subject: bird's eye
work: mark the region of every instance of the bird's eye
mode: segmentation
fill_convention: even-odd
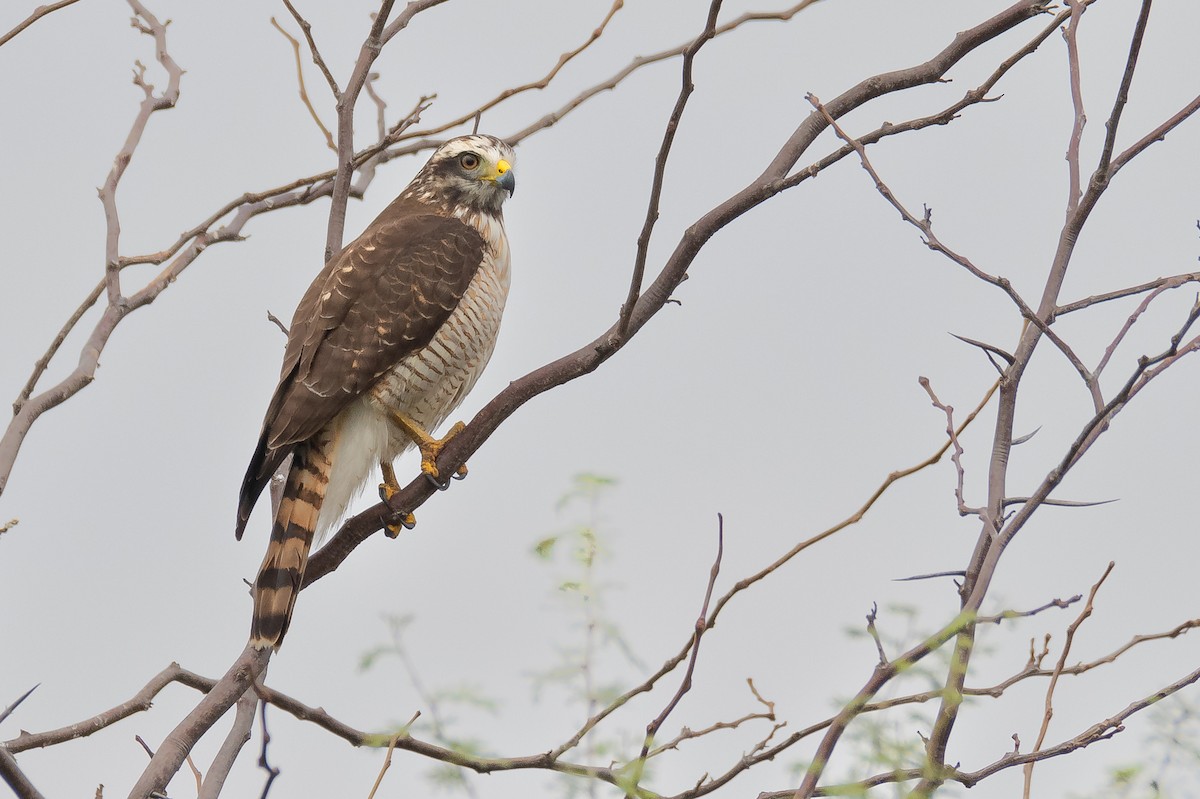
[[[461,155],[459,159],[460,164],[464,169],[471,170],[475,169],[479,164],[480,160],[478,156],[473,153],[468,152]]]

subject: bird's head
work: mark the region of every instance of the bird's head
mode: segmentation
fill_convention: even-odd
[[[414,179],[410,191],[419,202],[443,204],[449,207],[466,207],[495,214],[499,212],[504,200],[515,191],[514,153],[510,145],[495,137],[479,134],[473,134],[452,139],[441,145]]]

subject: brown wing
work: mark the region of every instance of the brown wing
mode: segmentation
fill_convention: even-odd
[[[457,219],[427,214],[388,218],[387,211],[323,269],[301,300],[291,324],[280,381],[270,402],[257,448],[244,480],[240,496],[237,533],[239,539],[257,498],[272,475],[296,445],[310,438],[403,358],[428,344],[459,302],[483,260],[485,241],[478,231]]]

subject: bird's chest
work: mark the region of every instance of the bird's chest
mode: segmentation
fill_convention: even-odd
[[[371,403],[383,411],[402,411],[427,430],[435,428],[456,408],[478,379],[493,352],[509,287],[509,262],[506,242],[502,238],[476,274],[458,305],[427,346],[405,357],[376,383],[371,392]]]

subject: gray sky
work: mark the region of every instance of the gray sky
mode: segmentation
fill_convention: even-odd
[[[511,418],[470,461],[471,476],[417,511],[418,526],[394,542],[378,535],[300,599],[287,644],[270,668],[269,684],[362,729],[383,730],[425,708],[395,658],[360,672],[359,657],[388,638],[384,614],[412,614],[405,641],[428,687],[468,686],[498,702],[495,714],[451,706],[452,732],[499,756],[535,754],[566,740],[587,713],[561,686],[533,695],[531,675],[553,667],[583,635],[555,586],[573,572],[533,558],[534,543],[581,520],[580,508],[555,509],[578,472],[618,478],[601,504],[603,606],[645,668],[606,650],[596,664],[602,682],[630,688],[684,644],[699,608],[722,512],[727,536],[718,593],[859,507],[888,472],[920,462],[942,443],[945,421],[916,382],[922,374],[961,417],[984,395],[996,372],[951,332],[1011,349],[1022,323],[1008,299],[926,248],[850,158],[727,227],[706,246],[672,304],[598,372],[537,398]],[[251,579],[264,550],[269,523],[260,509],[242,543],[232,538],[236,494],[278,372],[283,339],[264,313],[287,318],[321,262],[328,201],[253,219],[245,242],[214,246],[152,305],[126,319],[107,345],[95,383],[35,423],[0,503],[0,517],[21,519],[0,541],[0,707],[37,682],[42,686],[0,729],[0,737],[72,723],[126,699],[169,662],[217,678],[245,643]],[[892,582],[907,575],[961,568],[977,537],[977,520],[957,516],[948,461],[894,487],[862,523],[822,543],[734,601],[704,642],[694,688],[663,728],[666,736],[756,711],[747,676],[795,730],[827,716],[868,677],[876,659],[870,639],[847,637],[877,601],[883,633],[911,643],[952,616],[958,599],[948,581]],[[43,20],[1,48],[4,315],[0,316],[0,393],[14,398],[54,334],[103,273],[104,219],[96,196],[142,96],[128,81],[133,60],[154,58],[123,4],[86,0]],[[466,420],[510,381],[592,339],[611,324],[625,295],[655,155],[680,76],[677,59],[645,69],[518,148],[519,191],[505,209],[515,274],[501,339],[488,371],[456,416]],[[1084,661],[1196,615],[1195,481],[1197,362],[1183,362],[1136,399],[1061,488],[1063,499],[1122,501],[1094,509],[1043,509],[1009,549],[985,609],[1027,608],[1086,591],[1110,560],[1118,562],[1070,658]],[[168,48],[185,72],[178,108],[154,117],[119,190],[124,255],[158,250],[229,199],[331,167],[333,159],[297,97],[291,49],[268,21],[288,17],[281,4],[154,0],[149,9],[171,22]],[[673,153],[649,269],[656,270],[689,223],[755,177],[809,110],[806,91],[828,100],[869,74],[920,63],[1007,3],[828,1],[785,23],[756,23],[709,44],[696,63],[696,88]],[[910,209],[929,205],[942,240],[1036,301],[1063,221],[1071,112],[1064,44],[1056,34],[1000,83],[1001,102],[971,107],[953,124],[893,138],[870,150],[875,166]],[[439,94],[424,123],[451,119],[508,87],[539,77],[598,24],[608,2],[458,2],[422,14],[376,62],[392,122],[422,94]],[[1122,172],[1089,221],[1062,295],[1069,300],[1196,269],[1200,130],[1193,119]],[[702,27],[706,3],[631,3],[553,85],[485,114],[482,129],[503,137],[643,55],[683,42]],[[172,686],[146,712],[86,740],[20,755],[20,765],[47,796],[124,795],[146,761],[134,734],[155,746],[198,699],[193,690]],[[1155,7],[1117,147],[1126,146],[1196,96],[1200,6],[1165,2]],[[1023,386],[1017,433],[1041,431],[1012,455],[1011,492],[1026,493],[1049,471],[1091,412],[1088,394],[1067,361],[1044,341]],[[1196,667],[1200,640],[1147,644],[1108,669],[1061,684],[1048,742],[1063,740]],[[366,796],[383,760],[275,710],[270,714],[276,797]],[[1102,0],[1084,15],[1085,170],[1095,163],[1137,8]],[[948,758],[971,771],[1036,738],[1045,684],[1041,681],[967,706]],[[954,81],[887,98],[841,120],[851,134],[943,109],[1045,24],[1034,21],[976,52],[951,72]],[[647,786],[671,794],[729,766],[768,731],[762,721],[664,755]],[[1141,716],[1114,740],[1036,769],[1036,796],[1091,790],[1109,766],[1136,758],[1147,724]],[[1061,636],[1075,609],[984,631],[973,686],[1019,671],[1032,637]],[[345,81],[374,4],[302,4],[333,73]],[[1115,356],[1104,389],[1115,390],[1140,354],[1161,352],[1196,295],[1187,287],[1159,301]],[[1136,299],[1063,320],[1060,332],[1093,365]],[[408,158],[383,166],[364,201],[350,201],[348,240],[404,187],[422,161]],[[616,716],[605,734],[628,756],[678,683],[678,674]],[[967,502],[981,505],[994,416],[989,409],[964,437]],[[724,797],[795,787],[790,768],[810,755],[809,743],[739,778]],[[473,778],[477,796],[510,797],[551,793],[544,773]],[[398,753],[381,796],[422,796],[431,763]],[[258,795],[257,737],[236,766],[226,796]],[[96,317],[93,311],[67,341],[45,381],[66,375]],[[1021,775],[1013,769],[975,789],[984,796],[1015,795]],[[328,125],[334,117],[318,73],[306,62],[308,88]],[[0,32],[25,18],[28,3],[0,7]],[[197,764],[209,763],[225,725],[197,747]],[[138,266],[123,275],[131,293],[157,271]],[[729,2],[721,19],[776,6]],[[895,602],[921,609],[916,626],[886,608]],[[192,793],[186,769],[172,785],[172,797]],[[837,145],[827,132],[804,164]],[[369,110],[359,118],[359,144],[371,137]],[[900,718],[898,734],[915,737],[919,724]]]

